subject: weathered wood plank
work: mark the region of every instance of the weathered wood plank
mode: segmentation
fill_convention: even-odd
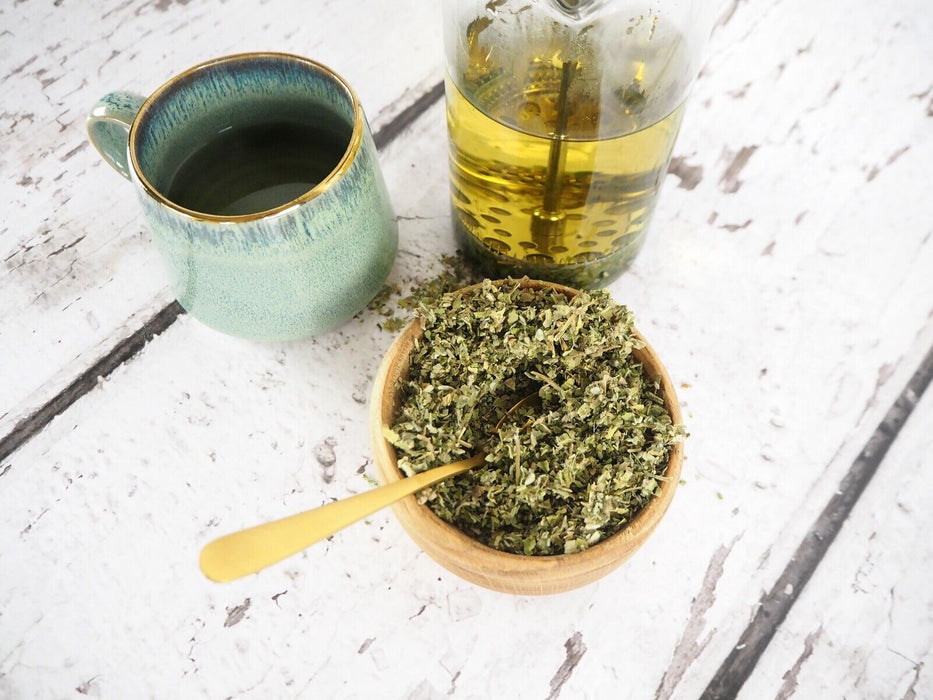
[[[154,335],[164,332],[185,311],[177,301],[171,301],[131,334],[118,339],[114,345],[45,403],[17,422],[6,435],[0,435],[0,462],[43,429],[53,419],[69,408],[72,404],[94,388],[97,382],[108,377],[119,365],[132,359]],[[373,135],[375,145],[380,151],[413,124],[423,112],[439,101],[443,95],[443,82],[439,82],[378,129]]]
[[[807,694],[820,697],[921,698],[933,696],[933,592],[929,581],[933,566],[933,512],[928,503],[933,484],[933,391],[924,395],[878,473],[825,558],[820,569],[801,594],[798,601],[744,689],[741,698],[791,697],[797,689],[809,689]]]
[[[920,40],[931,24],[916,4],[891,9],[866,5],[846,14],[796,3],[737,4],[729,22],[719,28],[678,149],[684,163],[702,169],[703,179],[692,189],[668,188],[666,206],[691,200],[708,214],[684,216],[685,204],[676,204],[664,264],[677,267],[685,283],[645,286],[675,313],[659,314],[659,325],[676,326],[662,356],[682,371],[691,387],[683,391],[693,437],[688,443],[687,484],[704,492],[709,507],[689,514],[702,520],[706,534],[729,552],[723,564],[707,544],[703,568],[689,553],[701,544],[690,537],[683,543],[698,598],[712,594],[708,612],[688,619],[688,627],[658,695],[665,698],[676,679],[676,696],[698,698],[753,616],[760,597],[772,587],[807,530],[836,489],[867,438],[932,345],[933,281],[923,269],[930,269],[931,210],[920,183],[929,178],[931,150],[926,92],[929,78],[916,68],[933,60],[928,42]],[[723,575],[699,586],[703,574],[721,569]],[[685,295],[699,295],[703,303],[688,303]]]
[[[0,198],[5,202],[0,231],[0,297],[3,301],[0,335],[4,350],[0,371],[0,436],[9,433],[17,423],[51,399],[123,337],[134,332],[171,301],[162,270],[130,187],[106,166],[87,142],[84,117],[96,99],[109,90],[128,89],[146,94],[179,70],[214,56],[248,50],[283,50],[314,57],[339,71],[357,90],[374,130],[385,124],[439,82],[442,76],[439,7],[411,2],[358,2],[350,12],[328,2],[158,2],[136,0],[120,3],[93,2],[52,4],[18,3],[0,7],[0,80],[4,96],[0,124],[5,146],[0,153]]]
[[[933,379],[933,347],[931,347],[921,364],[879,425],[871,435],[825,507],[804,537],[772,588],[761,598],[753,618],[726,659],[711,680],[702,696],[704,700],[735,697],[752,673],[799,597],[839,534],[865,490],[872,481],[907,421],[912,419],[918,399],[927,391]],[[821,580],[835,580],[836,572],[823,567]],[[928,421],[921,409],[919,420],[922,424]]]

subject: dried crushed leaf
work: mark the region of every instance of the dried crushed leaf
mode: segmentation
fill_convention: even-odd
[[[368,305],[367,309],[385,318],[377,324],[383,331],[396,332],[406,325],[411,317],[411,312],[421,303],[432,303],[445,294],[454,291],[479,280],[477,273],[459,253],[455,255],[442,255],[440,259],[441,271],[431,278],[420,280],[405,278],[402,282],[409,287],[406,294],[399,284],[392,283],[386,284]],[[399,309],[404,309],[405,313],[399,314]]]
[[[425,332],[412,352],[409,376],[401,388],[402,404],[386,438],[395,446],[401,471],[409,475],[486,451],[484,465],[419,492],[419,499],[443,519],[483,543],[500,550],[531,556],[578,552],[620,530],[658,493],[672,445],[683,438],[683,426],[674,425],[663,403],[658,382],[649,378],[631,353],[641,345],[633,332],[632,313],[599,290],[569,298],[552,289],[524,289],[515,281],[494,284],[487,281],[474,293],[445,295],[416,305]],[[537,394],[539,402],[522,407],[495,429],[510,407],[529,394]]]

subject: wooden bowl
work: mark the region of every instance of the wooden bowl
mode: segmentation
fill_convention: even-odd
[[[493,590],[520,595],[550,594],[570,590],[597,580],[620,566],[647,540],[668,508],[679,481],[683,457],[683,443],[678,441],[672,449],[659,493],[623,530],[578,553],[543,556],[527,556],[499,551],[480,543],[438,517],[428,507],[418,503],[415,496],[406,497],[392,506],[400,523],[419,547],[440,565],[468,581]],[[386,354],[375,379],[370,410],[370,430],[375,464],[384,484],[406,478],[397,465],[395,449],[383,436],[382,425],[392,425],[398,403],[398,383],[407,375],[410,355],[415,341],[422,333],[420,321],[416,319],[405,328]],[[681,423],[681,415],[674,388],[666,371],[653,349],[646,343],[643,349],[633,352],[650,376],[659,379],[665,405],[674,423]],[[577,290],[551,283],[524,279],[521,286],[535,288],[552,287],[569,296],[579,294]]]

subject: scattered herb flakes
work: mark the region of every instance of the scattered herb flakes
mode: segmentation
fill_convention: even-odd
[[[369,303],[368,308],[382,316],[388,317],[393,315],[394,311],[390,303],[391,297],[401,294],[401,289],[398,284],[390,283],[385,285]]]
[[[404,284],[410,285],[407,294],[403,293],[402,287],[398,284],[386,284],[369,304],[367,308],[385,318],[378,325],[383,331],[396,332],[402,329],[410,319],[410,313],[421,303],[433,303],[443,295],[479,281],[480,277],[470,266],[468,262],[459,254],[453,255],[442,255],[440,259],[442,269],[437,275],[426,280],[417,281],[410,278],[403,280]],[[403,315],[398,315],[399,308],[407,312]]]
[[[524,289],[514,280],[496,284],[486,281],[475,293],[446,295],[416,307],[425,331],[412,353],[409,377],[402,385],[402,403],[392,427],[385,430],[386,437],[396,448],[400,470],[409,475],[486,451],[485,465],[419,492],[419,501],[428,505],[437,515],[479,541],[500,550],[531,556],[577,552],[620,530],[658,493],[672,444],[683,439],[684,427],[673,424],[661,398],[659,382],[649,379],[630,353],[641,345],[633,333],[632,313],[601,291],[580,294],[570,299],[552,289]],[[524,406],[495,429],[501,418],[522,398],[537,393],[539,405]]]
[[[407,324],[407,320],[396,316],[392,316],[384,321],[378,326],[383,330],[390,332],[396,332],[402,329]]]
[[[408,295],[399,300],[399,306],[408,309],[416,309],[420,303],[430,304],[440,299],[443,295],[457,290],[465,286],[479,281],[479,278],[463,257],[459,255],[441,255],[442,271],[434,277],[417,283],[413,285]]]

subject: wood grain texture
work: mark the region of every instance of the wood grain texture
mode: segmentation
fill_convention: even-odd
[[[933,570],[933,513],[927,502],[933,486],[933,392],[926,391],[812,580],[808,583],[739,696],[750,699],[766,694],[782,699],[802,695],[878,698],[933,698],[933,676],[928,672],[933,656],[933,628],[928,621],[933,602],[930,574]]]
[[[518,595],[541,595],[565,592],[592,583],[618,568],[638,550],[655,530],[668,508],[679,483],[683,458],[683,442],[672,446],[659,494],[620,532],[581,552],[543,557],[512,554],[483,545],[437,517],[430,509],[418,503],[415,496],[409,496],[391,506],[401,524],[421,549],[441,565],[464,579],[493,590]],[[406,478],[397,465],[395,450],[383,435],[383,427],[392,425],[399,405],[398,388],[408,372],[409,358],[423,330],[417,319],[403,329],[384,357],[375,378],[370,406],[369,426],[374,465],[383,483],[394,483]],[[664,403],[675,425],[682,422],[676,392],[660,358],[636,330],[635,335],[645,345],[632,353],[650,377],[659,380]],[[569,296],[577,293],[566,286],[531,280],[522,280],[519,284],[526,288],[552,287]],[[470,287],[462,291],[470,294]]]
[[[123,363],[132,359],[156,335],[168,328],[185,311],[177,301],[173,301],[155,315],[134,333],[121,339],[110,350],[36,411],[22,419],[5,435],[0,438],[0,463],[47,426],[50,421],[65,411],[76,401],[93,389]]]
[[[352,11],[340,11],[330,2],[218,0],[197,3],[143,0],[47,4],[13,3],[0,7],[0,79],[5,95],[0,115],[4,146],[0,154],[0,198],[5,204],[0,230],[0,295],[3,301],[0,335],[5,349],[0,369],[0,436],[9,433],[17,423],[46,403],[107,352],[121,337],[129,336],[173,300],[131,187],[105,164],[87,141],[84,119],[98,97],[112,90],[125,89],[147,94],[171,76],[210,57],[249,50],[270,49],[303,54],[331,66],[356,89],[374,132],[434,88],[442,78],[439,8],[408,1],[387,4],[373,0],[355,3]],[[385,31],[395,25],[407,31]]]
[[[0,466],[0,697],[64,697],[80,692],[107,698],[205,696],[549,697],[699,698],[869,438],[933,343],[933,238],[928,191],[933,157],[930,16],[923,3],[849,3],[844,10],[798,0],[727,2],[691,101],[648,241],[634,267],[609,290],[632,309],[675,382],[688,431],[682,486],[655,534],[627,564],[593,585],[553,597],[506,596],[462,582],[422,554],[390,513],[380,514],[285,565],[228,586],[212,586],[196,572],[197,551],[213,534],[296,511],[369,488],[373,475],[365,406],[377,366],[393,339],[371,309],[335,333],[307,343],[258,345],[223,338],[184,316]],[[747,685],[749,696],[820,696],[826,681],[868,692],[887,683],[909,697],[931,687],[925,631],[933,628],[926,587],[930,566],[923,545],[926,442],[899,445],[916,421],[922,436],[930,422],[925,398],[863,496],[882,495],[864,514],[858,504]],[[452,252],[443,108],[437,104],[380,155],[400,221],[401,247],[392,281],[427,278],[439,271],[438,255]],[[141,258],[146,242],[101,248],[101,258],[83,255],[88,237],[43,264],[41,259],[1,294],[16,314],[25,292],[51,286],[63,255],[83,254],[63,282],[96,318],[125,317],[113,310],[156,275]],[[61,224],[50,253],[82,236],[82,225],[132,231],[135,214],[117,190],[81,184],[78,177],[58,195],[78,201],[41,210],[13,197],[3,246],[15,216],[27,229],[49,215]],[[72,329],[52,306],[27,322],[3,325],[4,359],[31,352],[15,373],[69,373],[72,353],[53,354],[58,339],[86,347],[109,340],[118,321],[94,334]],[[144,35],[188,22],[198,36],[210,36],[217,10],[179,5],[159,24],[152,5],[125,5],[126,25]],[[269,4],[240,10],[272,38],[295,30]],[[22,165],[35,149],[3,150],[3,178]],[[174,71],[161,43],[145,46],[167,76]],[[137,86],[138,54],[120,70],[124,87]],[[113,198],[99,210],[77,203],[91,195]],[[27,35],[37,42],[41,31],[23,14]],[[135,264],[124,277],[108,257]],[[845,616],[850,601],[861,601],[860,617]],[[37,88],[23,110],[44,104]],[[228,35],[218,31],[213,46],[226,49]],[[368,46],[365,61],[387,61]],[[872,547],[885,542],[891,559]]]
[[[115,344],[70,383],[33,412],[19,420],[7,434],[0,436],[0,462],[39,432],[53,419],[94,387],[98,381],[105,379],[122,363],[130,360],[154,336],[164,331],[185,311],[177,301],[172,301],[130,335],[116,339]],[[401,134],[427,109],[442,97],[444,83],[440,82],[381,126],[373,135],[374,142],[380,150]]]
[[[905,423],[911,418],[917,402],[928,388],[933,378],[933,348],[931,348],[918,369],[871,436],[842,480],[837,490],[806,534],[782,573],[768,593],[762,596],[754,617],[727,658],[717,671],[701,697],[706,700],[735,697],[744,685],[813,574],[820,565],[865,489],[871,481]],[[812,646],[812,637],[808,634],[806,644]]]

